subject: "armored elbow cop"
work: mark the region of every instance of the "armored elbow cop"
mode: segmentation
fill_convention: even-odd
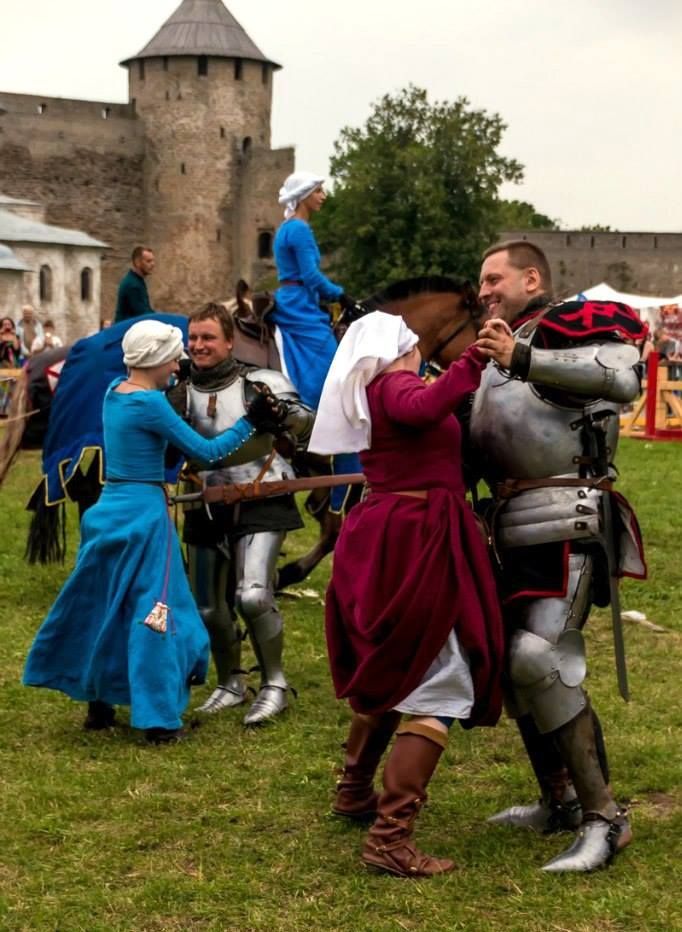
[[[640,389],[639,377],[634,367],[639,360],[639,351],[632,345],[614,341],[567,348],[543,349],[518,342],[515,346],[510,371],[512,375],[528,382],[595,398],[601,398],[619,403],[627,403],[636,397]]]

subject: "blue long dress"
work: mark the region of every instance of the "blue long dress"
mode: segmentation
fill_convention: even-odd
[[[273,247],[279,280],[302,283],[279,287],[275,293],[276,306],[270,317],[281,330],[286,368],[304,403],[316,410],[318,406],[323,384],[337,348],[337,342],[330,325],[329,317],[319,306],[319,300],[336,300],[343,294],[343,288],[326,278],[320,270],[320,252],[311,227],[303,220],[292,218],[281,225],[276,234]]]
[[[27,658],[23,684],[58,689],[77,701],[101,700],[112,705],[131,705],[131,724],[137,728],[177,729],[189,699],[189,681],[202,682],[207,674],[209,647],[208,635],[189,590],[176,533],[171,523],[163,487],[165,449],[169,442],[193,458],[209,464],[237,450],[255,431],[245,418],[214,439],[205,439],[192,430],[176,415],[161,391],[143,391],[127,394],[112,391],[124,379],[118,378],[105,395],[103,414],[107,477],[118,481],[106,483],[98,503],[85,513],[81,526],[81,540],[76,565],[37,635]],[[169,606],[168,629],[163,635],[143,623],[158,600]]]

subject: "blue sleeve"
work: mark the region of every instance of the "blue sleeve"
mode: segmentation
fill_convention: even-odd
[[[291,221],[290,244],[295,253],[300,276],[306,287],[320,295],[324,299],[333,300],[339,297],[343,292],[343,288],[326,278],[320,270],[319,265],[319,253],[313,232],[307,223]]]
[[[204,438],[190,427],[177,415],[162,392],[149,393],[151,399],[146,426],[179,449],[188,456],[208,465],[223,459],[241,447],[255,432],[255,427],[243,416],[231,427],[214,438]]]

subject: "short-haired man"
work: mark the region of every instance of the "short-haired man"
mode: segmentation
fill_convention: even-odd
[[[283,624],[273,593],[276,564],[286,532],[303,526],[292,494],[258,500],[244,501],[235,506],[218,505],[186,512],[183,538],[188,546],[190,584],[209,633],[218,679],[217,687],[199,711],[213,713],[244,703],[246,695],[241,659],[241,635],[231,603],[245,622],[260,670],[260,688],[244,719],[244,725],[258,725],[286,710],[288,685],[282,668]],[[206,437],[214,436],[239,419],[255,390],[254,383],[264,383],[288,410],[282,426],[294,443],[306,443],[312,429],[314,414],[301,401],[292,384],[279,372],[242,365],[232,357],[233,323],[231,315],[222,304],[209,304],[189,316],[190,379],[182,389],[184,412],[193,428]],[[190,465],[190,469],[207,485],[293,478],[291,466],[275,448],[275,433],[259,433],[224,461],[210,469]]]
[[[642,338],[646,330],[632,310],[624,305],[575,301],[553,304],[550,266],[542,250],[525,240],[497,244],[484,254],[480,277],[480,298],[492,317],[503,318],[514,332],[505,369],[488,366],[471,409],[470,431],[473,455],[495,498],[494,542],[502,564],[502,594],[510,640],[508,709],[516,720],[541,790],[541,801],[531,806],[514,806],[492,817],[491,822],[529,827],[543,833],[580,828],[574,844],[543,867],[547,872],[588,871],[607,864],[632,838],[626,815],[612,796],[601,727],[583,687],[586,665],[582,630],[592,603],[606,606],[613,595],[614,555],[630,553],[631,565],[619,567],[633,575],[646,573],[640,550],[634,545],[619,550],[615,538],[634,525],[634,515],[614,519],[628,504],[611,496],[619,423],[618,406],[635,398],[640,388],[636,370],[638,351],[628,343]],[[485,342],[495,325],[485,325],[479,337]]]
[[[136,246],[132,252],[131,261],[131,266],[119,284],[114,324],[132,318],[155,313],[150,304],[146,281],[147,277],[152,274],[155,264],[155,257],[152,249],[146,246]]]

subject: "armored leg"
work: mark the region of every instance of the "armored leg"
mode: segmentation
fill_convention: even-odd
[[[540,735],[530,714],[517,718],[517,724],[540,789],[540,797],[536,802],[526,805],[515,805],[503,810],[488,818],[488,823],[528,828],[543,834],[576,830],[580,824],[582,816],[581,807],[567,769],[552,735]]]
[[[577,839],[569,849],[548,863],[543,869],[549,871],[588,871],[607,864],[630,839],[629,825],[607,787],[608,767],[599,721],[593,713],[582,685],[586,674],[586,663],[582,628],[588,615],[591,602],[593,563],[591,555],[576,553],[569,556],[569,575],[566,595],[562,598],[538,599],[528,603],[522,612],[521,623],[513,635],[510,651],[510,674],[518,707],[532,716],[541,740],[553,741],[572,778],[576,796],[582,810],[582,821]]]
[[[241,673],[241,647],[242,635],[227,602],[229,563],[224,553],[216,548],[203,548],[188,546],[190,584],[202,618],[209,633],[212,653],[217,673],[217,685],[213,693],[196,711],[212,714],[243,703],[245,698],[245,689]]]
[[[584,811],[584,818],[576,839],[572,845],[545,865],[542,870],[549,872],[587,872],[608,865],[616,854],[630,843],[632,835],[625,812],[616,803],[606,782],[600,757],[594,716],[589,705],[574,719],[556,731],[556,741],[572,774],[577,793]]]
[[[581,630],[589,610],[592,578],[592,558],[584,554],[570,554],[567,594],[561,598],[546,598],[529,601],[519,610],[510,649],[510,674],[512,689],[508,709],[517,722],[541,791],[540,801],[530,805],[511,807],[491,817],[491,822],[532,828],[543,833],[576,829],[582,818],[581,808],[553,734],[557,728],[570,721],[585,708],[587,701],[581,685],[586,672],[583,637]]]
[[[237,584],[236,593],[236,606],[246,624],[260,670],[261,682],[257,697],[244,718],[244,725],[258,725],[283,712],[287,707],[287,683],[282,668],[283,636],[283,622],[274,598],[274,579],[276,564],[285,533],[277,531],[252,534],[242,538],[237,542],[235,550]]]

